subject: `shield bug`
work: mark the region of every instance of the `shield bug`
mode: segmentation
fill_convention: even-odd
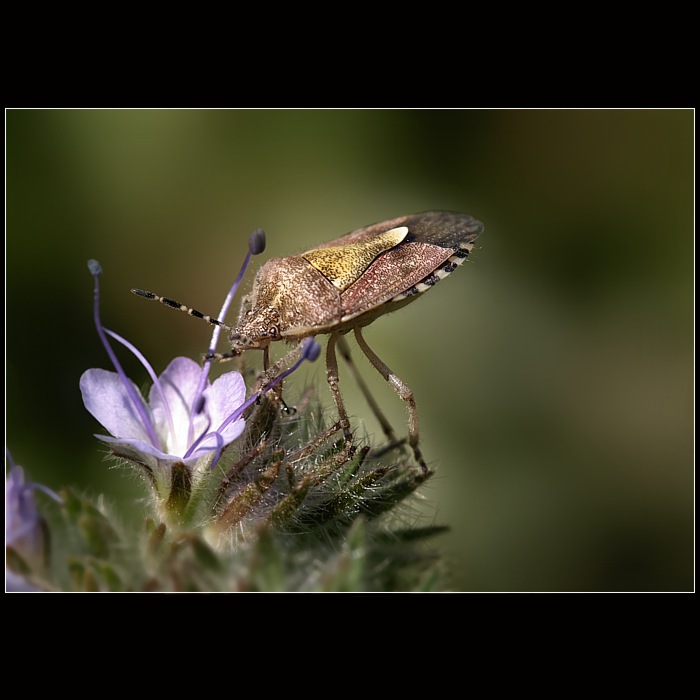
[[[452,212],[433,211],[400,217],[361,228],[332,241],[293,256],[268,260],[257,272],[251,293],[244,299],[238,323],[230,332],[231,352],[217,357],[232,357],[251,349],[262,349],[264,353],[263,385],[276,372],[299,354],[304,339],[320,334],[329,334],[326,356],[327,377],[347,443],[351,445],[350,423],[339,388],[336,345],[349,363],[349,353],[342,336],[352,330],[360,347],[370,362],[406,403],[408,410],[408,443],[425,474],[428,470],[419,448],[418,414],[412,390],[369,348],[361,330],[384,314],[405,306],[454,271],[467,257],[484,225],[470,215]],[[296,343],[296,347],[270,368],[269,344],[280,340]],[[390,440],[395,441],[393,431],[361,380],[360,387]],[[200,313],[153,294],[133,291],[201,317]],[[223,324],[204,316],[209,322]]]

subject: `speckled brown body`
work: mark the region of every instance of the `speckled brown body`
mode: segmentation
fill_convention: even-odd
[[[268,260],[257,273],[250,298],[250,305],[231,334],[232,350],[238,352],[252,348],[263,348],[275,340],[297,341],[309,336],[334,332],[346,332],[352,328],[366,326],[379,316],[407,304],[456,268],[467,256],[484,225],[469,215],[447,212],[427,212],[397,218],[362,228],[296,256]]]
[[[269,260],[257,273],[251,293],[244,301],[238,323],[230,333],[231,353],[213,354],[207,358],[228,359],[254,347],[263,350],[263,372],[258,381],[258,391],[275,379],[276,391],[281,392],[280,376],[275,375],[286,367],[287,374],[308,356],[308,349],[315,345],[305,339],[321,334],[329,334],[326,352],[327,379],[340,416],[335,427],[343,430],[348,451],[354,450],[348,415],[340,392],[336,346],[346,360],[392,447],[401,444],[353,364],[343,335],[352,330],[360,348],[370,362],[406,404],[408,411],[408,442],[425,476],[430,473],[418,447],[419,437],[417,409],[412,390],[370,349],[361,330],[381,315],[406,305],[452,272],[466,260],[484,226],[467,214],[436,211],[400,217],[368,226],[295,256]],[[221,322],[168,298],[134,288],[133,293],[223,327]],[[297,343],[296,347],[271,366],[269,345],[278,339]],[[249,246],[250,256],[264,250],[264,233],[260,230],[251,235]]]
[[[340,392],[336,345],[347,361],[391,445],[401,444],[354,367],[342,336],[352,329],[363,353],[407,405],[408,412],[409,444],[425,478],[430,473],[419,448],[418,414],[412,390],[369,348],[361,330],[378,317],[407,304],[455,270],[467,257],[483,228],[481,223],[469,215],[449,212],[427,212],[397,218],[359,229],[333,241],[292,257],[271,260],[261,267],[255,279],[252,292],[230,337],[233,356],[253,347],[263,349],[265,370],[262,381],[268,381],[279,368],[289,364],[295,354],[300,353],[305,338],[321,334],[329,334],[326,357],[328,383],[339,413],[338,426],[343,430],[348,450],[354,450],[349,418]],[[271,368],[269,362],[269,345],[274,340],[298,341],[298,346]]]

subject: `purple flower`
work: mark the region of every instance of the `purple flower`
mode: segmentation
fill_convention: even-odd
[[[151,467],[169,467],[175,462],[183,462],[191,469],[201,457],[218,452],[242,433],[245,424],[239,409],[245,402],[246,387],[239,372],[227,372],[212,383],[205,379],[204,390],[199,388],[203,368],[187,357],[176,357],[151,387],[147,403],[141,396],[135,384],[129,378],[125,382],[119,373],[100,369],[89,369],[80,378],[80,387],[85,407],[109,432],[113,437],[101,435],[96,436],[111,445],[117,454],[135,459]],[[223,427],[227,418],[235,414],[239,416]]]
[[[221,329],[228,327],[219,321],[211,321],[215,326],[206,361],[201,367],[190,358],[176,357],[159,377],[141,353],[128,341],[102,326],[99,310],[99,280],[101,269],[97,261],[90,260],[88,266],[95,280],[94,301],[94,320],[98,334],[116,370],[90,369],[81,375],[80,386],[85,407],[111,434],[96,436],[111,445],[115,454],[148,467],[168,470],[176,463],[183,463],[190,469],[206,466],[213,468],[218,461],[224,447],[240,436],[245,427],[243,413],[262,396],[258,391],[245,401],[246,390],[241,374],[235,371],[224,374],[212,383],[207,378]],[[107,335],[127,347],[139,360],[149,373],[153,382],[146,401],[133,381],[126,376],[111,346]],[[242,268],[227,296],[219,316],[224,317],[252,255],[260,253],[265,248],[264,233],[259,229],[249,238],[249,252]],[[301,344],[299,360],[266,385],[264,391],[268,391],[306,360],[315,360],[321,350],[311,337]],[[148,292],[139,292],[149,298],[160,298]]]
[[[40,525],[41,519],[33,493],[35,485],[26,482],[23,469],[19,466],[12,465],[6,477],[6,544],[13,547],[19,552],[23,552],[33,555],[41,551],[41,541],[42,537]]]
[[[53,491],[42,485],[26,481],[23,468],[15,465],[8,452],[7,456],[10,463],[10,469],[6,477],[6,547],[11,549],[13,554],[21,559],[23,568],[27,566],[30,570],[41,572],[46,564],[48,553],[48,539],[45,521],[41,515],[36,503],[34,492],[39,489],[60,503],[61,499]],[[22,574],[6,569],[6,587],[8,591],[39,591]]]
[[[94,320],[98,334],[116,370],[90,369],[81,375],[80,386],[85,407],[107,430],[112,436],[97,435],[100,439],[110,444],[116,454],[151,468],[168,469],[178,461],[193,469],[200,460],[207,460],[212,468],[218,460],[224,447],[238,437],[244,429],[243,413],[249,404],[245,399],[245,385],[239,372],[228,372],[212,383],[208,379],[210,360],[201,367],[190,358],[176,357],[159,377],[143,355],[128,341],[102,326],[99,310],[99,278],[102,272],[98,262],[92,260],[87,264],[95,280],[94,303]],[[153,382],[147,402],[133,381],[127,377],[112,348],[107,336],[112,337],[130,350],[145,367]]]

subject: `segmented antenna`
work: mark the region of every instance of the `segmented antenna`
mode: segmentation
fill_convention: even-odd
[[[168,307],[188,314],[189,315],[202,320],[211,325],[218,326],[226,330],[231,330],[231,327],[215,318],[200,312],[168,297],[160,296],[152,292],[139,289],[130,289],[132,293],[143,298],[160,302]]]
[[[258,228],[249,235],[249,249],[241,269],[228,294],[221,311],[222,318],[226,313],[233,297],[253,256],[258,255],[264,251],[266,246],[266,237],[263,229]],[[158,301],[166,306],[203,320],[209,324],[231,331],[232,328],[220,320],[213,318],[170,298],[161,296],[149,291],[138,289],[129,290],[136,295],[151,300]],[[219,332],[215,330],[212,340],[212,345],[205,359],[212,359]],[[99,270],[99,264],[95,261],[89,261],[95,263]]]

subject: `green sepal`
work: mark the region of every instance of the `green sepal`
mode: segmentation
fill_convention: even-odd
[[[171,524],[181,525],[185,523],[185,511],[190,499],[192,488],[192,481],[190,469],[183,462],[175,462],[171,467],[171,477],[170,488],[167,500],[165,504],[165,510],[168,515],[168,519]]]
[[[244,589],[251,592],[284,592],[287,580],[280,550],[268,527],[262,527],[258,532],[258,536],[249,559],[248,573],[243,583]]]
[[[271,464],[249,484],[231,498],[216,520],[216,525],[221,533],[237,524],[247,515],[261,499],[276,479],[282,462],[278,460]]]
[[[364,462],[370,449],[369,445],[364,447],[357,451],[353,458],[337,473],[337,479],[336,484],[340,487],[345,487],[357,473]]]
[[[268,525],[274,528],[282,528],[286,522],[293,518],[304,501],[312,484],[313,479],[307,476],[295,485],[293,489],[280,501],[276,504],[270,513],[267,520]]]
[[[98,518],[92,514],[86,514],[79,516],[77,522],[77,527],[90,553],[99,558],[104,558],[109,556],[111,547],[117,539],[117,535],[112,527],[100,513]]]
[[[194,535],[184,534],[172,542],[160,566],[161,573],[158,578],[154,580],[153,585],[157,582],[161,590],[171,590],[179,592],[213,591],[222,590],[222,584],[219,578],[219,572],[220,566],[216,556],[205,544],[200,538]]]
[[[85,572],[85,564],[76,558],[70,557],[68,560],[67,565],[72,585],[72,590],[77,591],[85,590],[85,584],[84,580]]]
[[[110,564],[102,560],[91,560],[89,564],[95,581],[101,591],[116,592],[120,592],[124,591],[124,583],[114,567]]]
[[[167,530],[166,525],[163,523],[156,524],[149,518],[151,524],[149,527],[148,523],[146,528],[148,535],[147,546],[148,550],[151,554],[155,554],[162,548]]]
[[[189,542],[198,565],[206,569],[219,572],[222,568],[222,564],[217,554],[199,537],[193,536],[189,538]]]
[[[352,525],[348,532],[343,543],[342,550],[337,556],[331,559],[329,564],[323,572],[321,582],[322,590],[329,592],[362,592],[368,588],[365,580],[367,556],[367,540],[366,523],[362,518],[358,518]]]
[[[300,524],[308,528],[325,524],[331,521],[339,519],[350,522],[360,510],[363,496],[366,490],[376,488],[388,471],[390,467],[380,467],[370,472],[358,477],[349,485],[339,491],[319,505],[301,514],[299,520]]]
[[[64,507],[63,511],[68,520],[80,535],[86,552],[99,558],[107,557],[110,553],[112,547],[118,539],[118,535],[115,529],[103,513],[86,498],[77,496],[68,488],[60,492]]]

